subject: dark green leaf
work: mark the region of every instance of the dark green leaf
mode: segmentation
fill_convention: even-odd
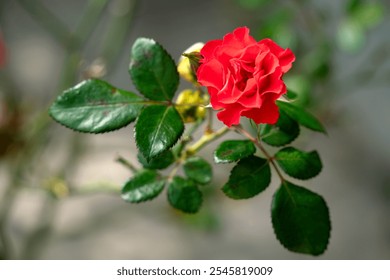
[[[152,199],[159,195],[162,190],[163,190],[165,182],[159,179],[159,176],[157,172],[150,170],[142,170],[134,175],[125,185],[122,190],[122,198],[128,202],[137,203]]]
[[[306,111],[302,108],[294,105],[290,103],[277,100],[276,103],[281,111],[285,112],[288,116],[295,120],[303,126],[304,126],[312,130],[325,133],[325,129],[321,123],[311,114]]]
[[[127,125],[136,119],[142,107],[142,103],[143,99],[133,93],[118,89],[103,81],[95,79],[91,79],[82,82],[74,87],[64,91],[62,95],[57,98],[50,108],[49,112],[52,118],[63,125],[76,131],[92,133],[102,133],[118,129]]]
[[[316,151],[308,152],[301,151],[292,147],[287,147],[282,149],[275,154],[275,158],[280,167],[289,175],[295,178],[304,180],[309,179],[316,176],[321,172],[322,168],[322,163],[320,159],[319,155]]]
[[[196,213],[200,209],[202,202],[202,194],[197,187],[193,181],[184,179],[180,177],[176,176],[170,183],[168,187],[168,199],[170,203],[173,207],[182,211],[186,213]]]
[[[175,159],[173,154],[171,150],[168,150],[153,158],[148,161],[146,159],[141,153],[138,153],[138,159],[144,168],[151,169],[164,169],[171,165],[174,161]]]
[[[212,169],[210,165],[207,161],[200,157],[194,157],[196,156],[188,158],[184,163],[183,168],[183,170],[187,177],[193,180],[198,183],[202,184],[206,184],[210,182],[212,178]]]
[[[271,179],[271,173],[268,161],[262,158],[254,156],[250,156],[239,161],[236,166],[232,170],[228,182],[224,185],[222,189],[225,194],[229,197],[235,199],[243,199],[250,198],[258,194],[262,191],[266,189],[270,183]]]
[[[288,100],[292,101],[298,98],[299,95],[295,92],[289,89],[286,94],[287,95],[285,95]]]
[[[153,40],[145,38],[139,38],[134,42],[131,52],[131,60],[129,68],[129,72],[134,84],[141,93],[146,97],[152,100],[163,101],[168,101],[172,99],[178,86],[179,81],[179,77],[175,63],[171,57],[163,48],[163,47]]]
[[[255,153],[256,149],[254,145],[251,141],[247,140],[228,140],[223,142],[219,145],[215,151],[214,155],[214,159],[216,163],[227,163],[236,161],[249,156]]]
[[[282,111],[281,110],[279,119],[275,125],[271,125],[267,124],[263,126],[262,131],[261,129],[262,140],[266,143],[273,146],[281,146],[286,145],[292,142],[298,136],[300,131],[298,123],[295,121]]]
[[[321,196],[304,188],[285,181],[275,194],[273,198],[272,207],[272,222],[276,236],[281,243],[290,251],[314,255],[320,255],[325,251],[329,242],[331,226],[330,222],[329,211],[325,201]]]
[[[161,105],[153,105],[145,108],[141,113],[137,121],[135,128],[135,138],[138,148],[147,161],[148,160],[162,153],[171,147],[177,142],[184,130],[184,125],[181,117],[174,107],[170,107]]]

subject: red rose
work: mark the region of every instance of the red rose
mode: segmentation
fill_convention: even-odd
[[[224,36],[222,40],[214,40],[207,42],[200,52],[203,57],[197,72],[197,79],[200,84],[207,87],[212,107],[216,110],[220,110],[217,115],[218,119],[228,126],[239,124],[241,115],[251,119],[257,124],[262,123],[274,124],[278,120],[279,114],[275,101],[286,92],[286,87],[282,79],[283,74],[290,69],[295,58],[293,52],[289,49],[283,49],[270,39],[265,39],[258,42],[250,35],[248,27],[241,27]]]

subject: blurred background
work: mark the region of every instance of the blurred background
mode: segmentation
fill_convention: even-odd
[[[323,172],[303,185],[322,195],[329,205],[332,222],[331,240],[327,251],[318,259],[390,259],[390,118],[389,114],[390,96],[390,2],[370,0],[200,0],[196,1],[184,0],[111,0],[68,1],[52,0],[0,0],[0,259],[312,259],[312,257],[288,252],[276,239],[271,225],[270,210],[271,197],[278,185],[277,179],[265,192],[250,200],[234,201],[224,196],[220,188],[227,179],[232,165],[215,166],[213,183],[208,192],[201,212],[196,215],[179,214],[168,205],[165,193],[152,201],[137,205],[125,203],[119,196],[121,186],[132,174],[115,160],[119,155],[137,164],[132,125],[110,134],[92,135],[76,133],[62,127],[48,117],[47,110],[52,100],[65,89],[88,77],[101,77],[119,88],[134,90],[127,72],[131,45],[137,37],[148,37],[160,42],[177,61],[183,51],[195,42],[219,38],[239,26],[247,25],[257,40],[268,36],[284,47],[292,48],[297,57],[294,67],[285,77],[288,87],[300,94],[300,100],[326,125],[328,136],[305,131],[296,146],[307,150],[319,150],[324,166]],[[209,145],[202,153],[209,160],[215,145]]]

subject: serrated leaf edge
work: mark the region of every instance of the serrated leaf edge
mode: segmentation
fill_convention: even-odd
[[[176,92],[178,88],[179,84],[179,74],[177,70],[177,66],[175,61],[173,58],[163,46],[159,43],[153,39],[149,38],[141,37],[137,39],[137,41],[143,39],[143,40],[147,40],[152,42],[156,45],[160,47],[163,52],[168,56],[175,67],[176,68],[174,68],[178,77],[176,84],[176,86],[173,92]],[[140,89],[138,84],[137,83],[133,78],[133,76],[130,69],[132,64],[133,64],[133,59],[131,59],[130,62],[129,69],[129,73],[132,81],[137,90],[145,97],[149,100],[154,100],[144,95],[144,94]],[[166,101],[171,101],[175,94],[173,94],[172,98],[167,99],[167,95],[164,91],[163,94],[165,98]],[[153,71],[153,75],[157,78],[154,74],[154,72]],[[158,81],[161,79],[157,79],[155,79]]]
[[[263,192],[270,186],[272,180],[272,176],[271,169],[270,172],[270,179],[267,185],[263,190],[256,194],[250,197],[239,198],[230,196],[230,195],[225,192],[224,188],[228,183],[230,179],[230,177],[233,172],[238,167],[239,161],[232,169],[230,172],[228,180],[222,187],[221,189],[224,194],[228,197],[234,200],[247,200],[252,198],[258,195]],[[271,168],[268,160],[266,160],[265,163],[260,169],[264,168],[267,164],[269,169]],[[251,155],[249,156],[253,156],[255,155]],[[262,157],[261,159],[263,159]]]
[[[323,169],[323,165],[320,157],[318,152],[315,150],[310,151],[308,152],[299,150],[293,147],[284,147],[284,148],[277,152],[274,157],[278,165],[284,172],[286,174],[292,178],[297,179],[301,181],[305,181],[316,177],[321,173]],[[277,154],[284,149],[286,149],[287,148],[293,148],[301,152],[309,154],[314,153],[316,153],[320,161],[321,165],[320,169],[318,171],[315,175],[308,177],[303,177],[293,176],[287,173],[283,167],[279,162],[277,159]]]
[[[324,252],[322,252],[318,254],[311,254],[309,255],[315,256],[319,256],[325,253],[327,250],[329,246],[330,241],[332,234],[331,236],[332,230],[332,225],[330,213],[329,208],[325,199],[320,195],[306,188],[299,186],[294,185],[294,186],[302,188],[315,194],[321,197],[326,207],[328,213],[329,219],[329,237],[327,240],[327,242],[323,251]],[[272,210],[275,194],[276,196],[276,192],[282,187],[281,185],[273,195],[271,205],[271,222],[274,233],[276,237],[276,238],[282,246],[286,249],[291,252],[302,254],[306,254],[304,253],[290,250],[279,238],[279,237],[276,232],[274,225],[274,220],[272,216]],[[292,199],[292,200],[295,205],[294,199]],[[287,186],[283,186],[287,188],[289,187]],[[283,181],[282,184],[284,183]]]
[[[274,147],[283,147],[289,145],[296,140],[299,136],[301,132],[300,127],[298,124],[298,133],[295,137],[291,139],[291,141],[287,143],[279,145],[271,144],[267,142],[263,139],[263,135],[261,138],[262,141],[268,145]]]
[[[256,152],[256,148],[254,145],[254,149],[255,148],[253,153],[238,159],[230,161],[231,160],[219,160],[216,155],[217,150],[219,147],[223,142],[222,142],[214,151],[213,154],[213,159],[216,164],[224,164],[237,162],[250,156],[254,155]],[[229,141],[247,141],[252,142],[249,140],[226,140],[224,142]]]
[[[204,201],[203,194],[200,190],[196,182],[191,179],[188,179],[194,183],[194,185],[201,195],[200,196],[200,201],[199,208],[195,211],[185,211],[181,209],[174,207],[171,202],[169,194],[169,189],[171,182],[168,182],[167,191],[167,199],[169,203],[169,204],[172,208],[185,214],[194,214],[198,213],[202,206]]]
[[[148,160],[152,159],[160,155],[167,150],[171,149],[180,139],[182,136],[185,129],[185,127],[183,123],[183,128],[179,134],[178,139],[176,142],[171,145],[170,145],[164,150],[159,153],[148,158],[144,155],[143,156]],[[136,139],[136,129],[137,123],[136,123],[133,129],[134,138]],[[139,146],[137,141],[135,141],[137,149],[141,154],[142,152]],[[143,108],[140,114],[140,116],[142,112],[144,108]],[[167,106],[165,107],[169,107],[171,106]],[[172,107],[176,110],[173,106]]]

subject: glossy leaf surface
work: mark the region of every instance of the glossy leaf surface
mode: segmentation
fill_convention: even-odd
[[[276,146],[277,147],[289,144],[297,138],[300,132],[298,123],[282,111],[278,120],[276,124],[272,125],[267,124],[263,126],[261,131],[262,141],[272,146]]]
[[[173,154],[171,150],[167,150],[159,155],[147,161],[145,157],[140,153],[139,152],[137,156],[139,161],[145,169],[164,169],[171,165],[174,161],[175,159]]]
[[[174,60],[171,57],[160,44],[151,39],[143,38],[138,38],[132,46],[129,70],[132,80],[137,89],[146,97],[152,100],[161,101],[169,101],[173,98],[179,83],[179,77]]]
[[[200,209],[202,202],[202,194],[194,182],[190,180],[187,180],[181,177],[177,176],[173,178],[168,187],[168,199],[170,203],[173,207],[186,213],[196,213]]]
[[[295,148],[291,147],[287,147],[282,149],[275,154],[275,158],[280,167],[289,175],[295,178],[304,180],[309,179],[316,176],[321,172],[322,168],[322,163],[320,159],[319,154],[315,151],[307,152],[301,151]]]
[[[207,161],[200,157],[196,156],[188,158],[184,163],[183,168],[183,169],[188,178],[189,178],[200,184],[206,184],[210,182],[212,178],[212,169],[210,165]]]
[[[255,153],[256,149],[254,145],[251,141],[247,140],[228,140],[223,142],[219,145],[215,151],[214,156],[214,161],[217,163],[225,163],[234,162],[251,155]]]
[[[290,103],[277,100],[276,103],[281,111],[285,112],[288,116],[295,120],[300,124],[303,126],[312,130],[325,133],[325,129],[321,123],[311,114],[302,108],[298,106],[294,105]]]
[[[58,122],[67,127],[77,131],[91,133],[103,133],[118,129],[127,125],[136,119],[142,108],[142,98],[133,93],[118,89],[106,82],[95,79],[91,79],[82,82],[74,87],[67,90],[54,101],[49,110],[51,117]]]
[[[231,171],[228,182],[224,185],[222,189],[225,194],[229,197],[235,199],[245,199],[250,198],[258,194],[267,188],[270,183],[271,179],[271,173],[269,164],[267,160],[259,157],[254,156],[250,156],[239,161],[235,167]]]
[[[181,117],[173,106],[152,105],[145,108],[142,111],[135,126],[135,135],[136,143],[140,151],[147,161],[159,155],[174,145],[178,140],[182,134],[184,129],[184,125]]]
[[[159,178],[158,173],[154,171],[150,170],[142,170],[134,175],[124,186],[122,190],[122,197],[125,201],[135,203],[144,202],[142,201],[150,200],[156,197],[163,190],[165,182]]]
[[[278,189],[274,195],[272,203],[272,222],[275,233],[278,239],[288,250],[305,254],[318,255],[322,254],[326,249],[329,241],[331,228],[329,211],[325,201],[321,196],[311,191],[304,188],[285,181],[282,186]]]

